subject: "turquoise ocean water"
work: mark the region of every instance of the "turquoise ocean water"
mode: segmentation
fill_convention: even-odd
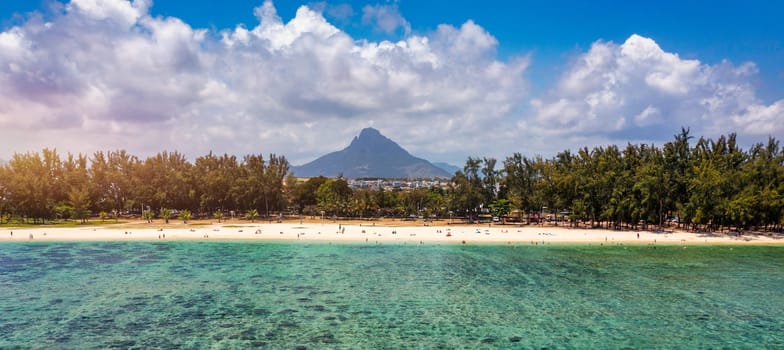
[[[99,243],[0,243],[0,348],[66,349],[245,348],[298,349],[350,348],[365,349],[402,348],[643,349],[784,348],[784,247],[674,246],[637,246],[391,245],[230,242],[107,242]]]

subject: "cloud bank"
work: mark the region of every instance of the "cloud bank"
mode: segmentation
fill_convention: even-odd
[[[781,136],[784,132],[784,99],[767,106],[756,97],[752,81],[758,72],[756,66],[749,62],[736,66],[726,61],[716,65],[704,64],[697,60],[683,59],[677,54],[663,51],[654,40],[633,34],[622,44],[599,41],[595,42],[588,52],[581,54],[572,62],[556,85],[545,97],[532,99],[533,118],[520,121],[520,127],[548,137],[581,138],[608,138],[623,135],[633,140],[667,140],[679,126],[691,127],[695,135],[715,136],[724,133],[736,132],[742,136],[765,142],[767,135]]]
[[[405,40],[373,42],[355,39],[328,23],[322,15],[303,5],[292,19],[284,24],[269,0],[254,10],[259,22],[254,28],[238,27],[216,33],[194,28],[176,18],[151,17],[149,0],[73,0],[49,21],[36,16],[0,34],[0,121],[6,147],[17,152],[49,146],[80,151],[120,147],[145,154],[166,148],[201,154],[211,149],[228,153],[277,152],[303,159],[342,147],[362,127],[373,125],[414,148],[434,145],[433,132],[469,137],[476,125],[502,118],[522,102],[525,90],[522,76],[529,62],[524,58],[503,62],[493,57],[497,41],[483,29],[470,21],[457,28],[445,24],[427,35],[406,35]],[[393,12],[377,8],[371,12],[380,23]],[[463,142],[447,140],[433,149],[445,151]],[[382,24],[393,31],[401,23]]]
[[[709,65],[664,51],[651,39],[633,35],[623,44],[599,41],[569,64],[556,84],[542,96],[530,96],[525,74],[532,62],[527,54],[500,60],[497,54],[498,40],[471,19],[458,26],[444,24],[427,33],[416,33],[395,6],[366,6],[362,18],[387,33],[404,32],[400,41],[370,41],[350,36],[327,21],[320,12],[303,5],[292,19],[284,23],[269,0],[254,10],[259,22],[253,28],[239,27],[217,31],[195,28],[175,17],[152,17],[150,0],[72,0],[52,16],[31,15],[23,22],[0,33],[0,157],[9,158],[11,153],[51,147],[73,152],[123,148],[143,156],[165,149],[181,151],[192,157],[212,151],[236,154],[276,152],[300,163],[345,146],[362,127],[374,126],[418,155],[460,164],[467,155],[507,156],[514,152],[550,154],[567,148],[612,142],[668,140],[681,126],[690,126],[698,134],[710,135],[735,131],[748,137],[783,136],[784,99],[767,105],[756,97],[752,81],[758,73],[754,63]]]

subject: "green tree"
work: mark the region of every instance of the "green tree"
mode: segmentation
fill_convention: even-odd
[[[361,218],[373,216],[379,209],[379,207],[376,201],[377,197],[373,195],[373,191],[368,189],[360,189],[352,191],[352,197],[350,200],[352,214]]]
[[[469,157],[462,171],[456,172],[452,179],[454,187],[454,192],[457,209],[461,212],[465,212],[470,222],[473,222],[480,206],[484,205],[483,201],[485,193],[481,180],[478,173],[481,165],[481,159]]]
[[[187,224],[190,219],[191,219],[192,215],[191,211],[187,209],[183,209],[185,210],[181,210],[178,215],[181,220],[183,220],[183,224]]]
[[[581,149],[576,157],[569,151],[564,151],[557,154],[550,168],[551,172],[548,177],[550,184],[548,188],[550,195],[546,197],[547,207],[557,215],[559,211],[572,207],[572,203],[579,198],[583,200],[586,205],[591,218],[595,218],[599,216],[599,207],[596,196],[598,179],[584,178],[583,174],[592,171],[595,165],[592,156],[587,149]]]
[[[287,176],[290,175],[290,166],[287,159],[281,155],[270,154],[268,163],[263,180],[263,192],[265,200],[265,208],[267,217],[269,217],[270,210],[279,211],[285,208],[286,204],[284,190],[284,182]]]
[[[757,199],[752,214],[751,224],[768,229],[780,230],[784,212],[784,174],[784,155],[778,141],[771,137],[768,142],[755,144],[749,151],[748,158],[744,165],[741,173],[745,175],[744,188],[737,199],[735,206],[742,207],[749,204],[752,198]],[[731,215],[744,216],[743,212]]]
[[[67,199],[70,204],[74,209],[74,217],[84,224],[91,214],[91,199],[89,190],[90,186],[90,179],[88,175],[87,162],[87,158],[82,155],[74,156],[69,154],[65,162],[62,163],[62,171],[65,187],[68,188]]]
[[[685,211],[686,206],[689,199],[689,183],[692,172],[691,159],[691,148],[689,142],[693,138],[690,134],[690,130],[686,128],[682,128],[680,133],[673,136],[674,140],[665,144],[663,148],[664,158],[664,169],[668,180],[666,188],[667,207],[662,210],[671,216],[677,216],[682,220],[688,215]],[[678,222],[679,227],[682,224]]]
[[[106,152],[95,152],[90,159],[90,166],[88,170],[90,199],[94,210],[120,213],[133,207],[133,199],[137,195],[132,192],[137,187],[139,162],[138,158],[130,155],[124,150]]]
[[[195,200],[194,196],[197,191],[193,190],[192,171],[192,166],[181,153],[164,151],[146,159],[139,169],[137,185],[140,202],[149,203],[152,208],[188,208]]]
[[[153,220],[155,215],[154,212],[148,209],[142,212],[142,216],[147,222],[148,223],[152,223],[152,219]]]
[[[503,218],[511,212],[511,204],[509,200],[501,198],[503,199],[497,199],[493,201],[490,205],[490,209],[493,216],[496,217]]]
[[[352,191],[345,180],[341,179],[329,179],[319,186],[316,192],[316,197],[319,209],[331,215],[344,215],[349,208]]]
[[[109,210],[116,208],[116,206],[110,192],[110,176],[111,170],[107,159],[104,152],[95,152],[90,160],[90,166],[86,174],[89,178],[88,189],[93,209],[98,210],[101,221],[105,221],[105,216],[101,218],[101,213],[105,214]]]
[[[16,214],[22,217],[32,218],[34,223],[42,222],[53,216],[53,207],[67,200],[64,191],[61,161],[55,150],[44,149],[41,154],[32,152],[21,154],[15,153],[6,166],[5,175],[7,182],[4,186],[8,195],[7,201],[11,203],[15,209]]]
[[[63,204],[56,205],[53,209],[56,220],[69,220],[74,218],[74,209],[71,205],[63,203]]]
[[[493,158],[482,158],[482,167],[481,171],[482,175],[481,181],[482,189],[482,203],[487,205],[496,199],[499,191],[499,177],[502,173],[495,169],[497,161]]]
[[[310,178],[305,182],[294,185],[294,186],[291,192],[293,199],[293,204],[301,214],[305,207],[317,205],[316,192],[321,185],[327,181],[327,178],[323,176]]]
[[[401,208],[399,192],[391,191],[387,191],[382,188],[375,192],[374,201],[378,207],[379,215],[386,217],[388,216],[395,217],[403,215],[403,211],[397,208]]]
[[[169,220],[172,216],[172,210],[167,208],[162,208],[159,212],[160,217],[164,220],[167,225],[169,222]]]
[[[139,170],[141,167],[141,163],[138,158],[129,154],[124,149],[107,153],[108,170],[107,181],[104,188],[97,190],[108,201],[112,203],[113,211],[118,213],[135,208],[137,203],[141,203],[144,199],[135,190],[141,187],[139,175]]]
[[[259,214],[257,210],[255,209],[249,209],[245,214],[246,219],[251,220],[249,221],[254,222],[255,219],[258,215]]]
[[[12,204],[9,199],[10,195],[8,186],[9,180],[8,175],[6,172],[6,168],[0,163],[0,225],[8,221],[4,219],[8,216],[10,219],[10,213],[12,209]]]
[[[637,193],[639,213],[635,218],[645,220],[645,226],[650,222],[656,223],[661,231],[663,225],[665,201],[667,201],[666,194],[667,175],[664,168],[665,160],[662,152],[654,147],[649,147],[643,155],[644,157],[642,165],[638,167],[634,181],[633,189]]]
[[[207,155],[197,158],[193,168],[195,186],[200,208],[206,212],[212,212],[219,209],[236,207],[238,201],[236,187],[241,171],[237,161],[236,157],[225,154],[219,157],[211,152]]]
[[[537,210],[541,205],[535,201],[534,190],[535,184],[538,179],[538,175],[533,163],[536,161],[523,156],[519,153],[514,153],[511,157],[507,157],[504,163],[504,175],[501,181],[508,190],[508,198],[512,206],[518,209],[519,219],[525,213]]]

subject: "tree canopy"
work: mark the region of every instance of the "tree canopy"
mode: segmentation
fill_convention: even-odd
[[[210,213],[222,210],[244,212],[252,209],[265,214],[286,209],[288,205],[284,195],[284,178],[289,172],[289,164],[285,157],[272,154],[266,159],[261,155],[247,155],[240,161],[234,156],[209,154],[198,158],[191,164],[182,153],[164,151],[143,160],[124,151],[96,152],[91,156],[69,154],[63,159],[55,150],[45,149],[41,152],[16,153],[7,164],[0,166],[0,211],[8,220],[12,217],[39,222],[56,219],[75,219],[86,220],[93,213],[133,213],[151,219],[156,215],[166,220],[172,217],[174,210],[190,213]]]
[[[702,137],[695,139],[686,128],[682,130],[661,147],[644,144],[628,144],[622,148],[615,145],[561,151],[549,159],[515,153],[498,163],[496,159],[468,157],[464,167],[455,173],[446,186],[400,190],[352,188],[345,179],[317,177],[299,181],[291,174],[285,157],[272,154],[265,158],[261,155],[232,156],[209,153],[190,162],[181,153],[164,151],[143,160],[122,150],[61,157],[54,149],[15,154],[8,163],[0,166],[0,223],[16,218],[38,222],[56,219],[85,220],[96,213],[141,215],[150,220],[156,215],[168,218],[175,212],[188,211],[186,216],[223,218],[224,213],[252,219],[281,212],[315,216],[323,214],[342,217],[461,217],[471,221],[493,215],[524,222],[539,221],[542,214],[567,221],[572,225],[643,228],[672,224],[694,229],[715,230],[724,228],[781,230],[784,223],[784,151],[773,137],[744,151],[738,145],[735,134],[723,135],[715,140]]]

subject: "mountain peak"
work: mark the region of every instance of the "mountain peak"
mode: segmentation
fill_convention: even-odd
[[[354,138],[349,146],[346,150],[367,150],[380,151],[378,150],[390,151],[394,148],[394,152],[403,152],[408,153],[393,141],[383,135],[376,129],[370,127],[361,130],[360,134]]]
[[[376,129],[371,127],[366,127],[368,128],[365,128],[360,131],[359,138],[372,137],[382,136],[379,130]]]
[[[304,165],[291,168],[296,175],[306,177],[322,175],[333,176],[340,173],[349,178],[369,177],[390,178],[426,178],[437,177],[448,178],[450,174],[423,159],[416,158],[392,140],[384,136],[376,129],[369,127],[361,130],[358,136],[354,137],[350,145],[341,151],[333,152]]]

